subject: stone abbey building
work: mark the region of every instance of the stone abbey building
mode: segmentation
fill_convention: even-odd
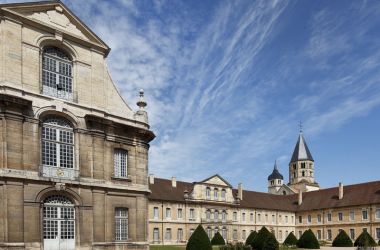
[[[142,91],[138,103],[139,109],[136,113],[126,104],[112,81],[104,61],[111,49],[64,5],[58,1],[0,5],[0,214],[0,249],[148,249],[147,241],[148,185],[147,166],[149,143],[155,135],[150,131]]]
[[[302,134],[299,137],[289,164],[289,183],[285,184],[283,178],[276,165],[268,178],[268,193],[244,190],[241,184],[236,189],[220,176],[216,175],[201,181],[191,183],[148,176],[148,156],[149,144],[155,137],[149,126],[143,94],[141,90],[136,113],[126,104],[112,81],[104,61],[111,49],[65,6],[59,1],[38,2],[0,5],[0,229],[0,249],[148,249],[150,244],[185,244],[198,224],[202,224],[211,238],[218,230],[226,240],[232,242],[244,241],[250,232],[265,226],[274,233],[281,243],[291,231],[298,237],[306,230],[311,228],[319,240],[330,242],[342,228],[354,239],[365,229],[376,239],[380,240],[380,181],[321,189],[315,179],[314,160]]]
[[[340,183],[338,187],[321,189],[314,179],[314,161],[301,131],[289,164],[289,183],[284,185],[284,178],[279,172],[275,163],[273,171],[268,177],[268,193],[256,192],[243,189],[241,183],[237,188],[233,188],[230,184],[219,175],[215,175],[202,181],[190,183],[178,181],[174,178],[170,180],[157,178],[151,175],[149,181],[151,193],[149,197],[149,243],[154,244],[185,244],[198,224],[202,224],[211,239],[217,230],[227,242],[244,242],[251,231],[258,231],[264,226],[273,232],[279,242],[283,242],[291,231],[299,238],[305,230],[312,229],[318,240],[325,241],[330,244],[340,231],[344,229],[354,242],[363,230],[367,230],[376,241],[380,240],[380,181],[344,186]]]

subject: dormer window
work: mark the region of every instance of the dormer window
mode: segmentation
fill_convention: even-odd
[[[43,49],[42,62],[42,93],[46,95],[68,100],[73,100],[72,72],[72,61],[69,56],[65,52],[60,49],[56,47],[49,46]]]

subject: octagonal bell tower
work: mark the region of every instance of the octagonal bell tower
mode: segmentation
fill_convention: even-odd
[[[302,130],[301,130],[299,135],[298,140],[291,158],[289,165],[289,186],[296,191],[300,190],[304,192],[318,190],[319,186],[317,182],[315,182],[314,167],[314,160],[312,156],[304,138]]]

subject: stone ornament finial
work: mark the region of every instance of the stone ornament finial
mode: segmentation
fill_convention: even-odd
[[[140,97],[136,104],[137,104],[137,106],[141,109],[139,110],[144,110],[147,105],[147,104],[144,98],[144,90],[142,89],[140,89],[139,93],[139,97]]]

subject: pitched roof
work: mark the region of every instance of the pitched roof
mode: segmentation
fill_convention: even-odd
[[[299,160],[307,160],[314,161],[312,156],[309,150],[303,135],[302,131],[299,135],[299,137],[296,145],[290,162],[295,162]]]
[[[344,194],[343,199],[339,200],[338,195],[338,187],[336,187],[303,193],[303,202],[299,207],[297,203],[298,199],[298,194],[286,195],[276,195],[267,193],[243,190],[243,200],[240,201],[240,207],[244,208],[265,209],[270,210],[291,211],[295,212],[300,211],[307,211],[321,209],[335,208],[353,206],[375,204],[380,204],[380,181],[376,181],[344,186]],[[172,187],[171,180],[158,178],[155,178],[154,184],[150,184],[151,193],[149,196],[149,200],[180,202],[185,202],[184,195],[185,189],[190,193],[193,189],[194,183],[177,181],[177,187]],[[237,197],[237,190],[233,189],[234,196]]]
[[[272,172],[268,177],[268,180],[272,180],[279,179],[283,180],[283,177],[279,172],[277,168],[277,163],[275,162],[274,168]]]

